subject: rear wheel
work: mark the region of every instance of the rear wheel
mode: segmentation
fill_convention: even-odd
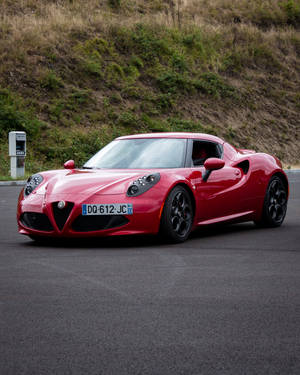
[[[186,189],[181,186],[176,186],[170,193],[167,198],[164,207],[161,220],[161,234],[169,241],[175,243],[179,243],[185,241],[188,237],[190,233],[192,228],[193,218],[193,211],[191,199]]]
[[[262,215],[260,220],[255,223],[260,226],[271,227],[277,227],[281,225],[285,217],[287,209],[287,190],[282,180],[277,176],[273,176],[270,180],[265,196]]]

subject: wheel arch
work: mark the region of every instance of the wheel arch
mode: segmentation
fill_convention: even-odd
[[[286,189],[288,197],[289,195],[289,184],[287,176],[282,172],[278,171],[279,172],[275,172],[271,177],[276,176],[280,178],[284,184],[284,185]]]
[[[178,186],[182,186],[188,193],[191,199],[193,211],[194,218],[195,217],[196,207],[196,202],[195,197],[192,190],[191,189],[188,184],[187,184],[183,182],[180,182],[173,186],[171,190]]]

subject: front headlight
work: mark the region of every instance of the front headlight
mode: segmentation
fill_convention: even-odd
[[[28,178],[28,179],[24,188],[24,195],[27,196],[32,193],[33,190],[39,185],[40,185],[43,180],[43,177],[39,174],[35,174]]]
[[[160,178],[160,174],[158,173],[153,173],[155,174],[150,174],[142,177],[134,181],[133,182],[129,187],[127,191],[127,196],[130,197],[135,197],[140,195],[144,193],[154,186],[155,184],[159,182]]]

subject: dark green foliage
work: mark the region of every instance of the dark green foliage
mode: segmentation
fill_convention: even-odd
[[[300,2],[296,0],[285,0],[287,1],[282,1],[281,5],[286,13],[287,17],[287,23],[296,26],[300,26]]]
[[[182,73],[183,72],[187,70],[187,63],[185,59],[185,56],[181,54],[175,52],[172,56],[171,61],[172,67],[177,71]]]
[[[156,105],[157,108],[162,112],[166,112],[172,109],[173,105],[174,107],[175,97],[170,93],[166,93],[168,94],[161,94],[159,95],[153,100]]]
[[[166,40],[157,36],[152,29],[141,24],[138,24],[132,32],[132,40],[134,44],[134,47],[139,54],[141,58],[142,58],[149,63],[153,59],[158,58],[162,55],[169,54],[170,52],[168,44]]]
[[[151,131],[181,131],[202,132],[221,135],[238,142],[242,139],[234,121],[234,129],[222,123],[222,112],[228,109],[228,117],[235,116],[237,107],[242,109],[250,124],[259,108],[258,90],[266,100],[277,100],[279,106],[285,99],[288,110],[300,109],[299,97],[293,92],[293,102],[279,93],[272,96],[270,86],[277,87],[279,75],[283,86],[293,82],[291,76],[297,72],[296,58],[300,56],[300,40],[295,33],[289,33],[299,20],[299,0],[282,0],[272,13],[268,8],[256,9],[250,22],[262,26],[264,22],[268,25],[290,24],[290,30],[279,35],[277,40],[270,36],[264,37],[258,28],[247,25],[247,19],[242,19],[242,25],[228,26],[228,35],[221,35],[220,31],[196,26],[177,28],[160,26],[156,23],[136,24],[125,26],[112,22],[109,27],[91,24],[89,28],[72,31],[69,40],[57,45],[42,51],[33,51],[36,55],[47,58],[39,60],[36,76],[28,69],[28,78],[35,84],[31,101],[15,96],[8,90],[0,90],[0,120],[1,152],[6,145],[8,130],[24,130],[30,135],[28,147],[32,156],[28,156],[28,165],[48,167],[61,166],[65,160],[74,158],[78,166],[105,144],[119,135]],[[15,84],[17,75],[13,68],[3,74],[4,80],[8,77],[6,84]],[[136,2],[130,0],[122,3],[122,10],[128,15]],[[20,84],[20,91],[25,98],[30,92],[30,88],[25,79]],[[120,1],[109,1],[111,8],[120,8]],[[2,157],[2,165],[8,165],[8,158]],[[230,79],[237,83],[238,89],[230,85]],[[199,118],[213,125],[200,123]],[[291,69],[289,73],[286,68],[290,62]],[[37,117],[43,118],[46,123],[40,122]],[[273,50],[278,42],[280,48]],[[42,134],[44,142],[39,142]]]
[[[136,115],[135,115],[131,112],[124,112],[122,113],[121,113],[118,119],[118,124],[122,126],[129,127],[138,127],[138,119]]]
[[[235,89],[229,85],[224,82],[222,78],[218,75],[214,73],[210,72],[201,74],[198,79],[192,79],[188,76],[184,74],[180,74],[175,72],[168,72],[163,74],[158,78],[157,82],[159,87],[163,92],[170,93],[182,92],[191,93],[195,92],[196,89],[204,94],[207,94],[213,96],[217,98],[222,97],[233,97],[235,93]]]
[[[213,96],[217,98],[224,97],[233,97],[235,94],[235,89],[231,86],[225,83],[222,78],[218,75],[214,73],[210,72],[201,75],[199,80],[195,81],[194,84],[195,88],[202,92],[202,93],[207,94]]]
[[[171,54],[167,39],[159,36],[159,30],[153,30],[151,27],[140,24],[137,24],[134,28],[130,29],[115,27],[112,29],[112,33],[115,40],[115,44],[117,49],[122,53],[126,54],[131,53],[135,56],[142,60],[142,64],[153,64],[155,59],[161,59],[163,56]]]
[[[157,119],[149,116],[145,114],[143,114],[141,120],[145,128],[150,132],[160,132],[169,131],[168,124],[167,122],[160,119]]]
[[[111,8],[116,9],[120,8],[121,4],[121,0],[108,0],[108,3]]]
[[[95,130],[89,133],[76,132],[73,136],[71,146],[69,150],[73,158],[77,161],[78,165],[82,165],[92,156],[104,146],[107,141],[102,138],[100,128],[99,130]]]
[[[207,132],[212,133],[207,129],[199,122],[194,121],[176,117],[169,117],[165,120],[158,119],[150,117],[146,115],[143,115],[141,120],[144,124],[148,131],[157,132],[163,132],[167,131],[176,132]]]
[[[64,98],[57,98],[53,99],[52,103],[48,107],[48,111],[50,115],[50,119],[54,122],[58,120],[62,120],[62,118],[65,113],[69,113],[69,116],[72,116],[72,113],[79,112],[83,106],[89,102],[92,102],[91,96],[89,90],[81,90],[75,88],[69,95]]]
[[[281,69],[281,65],[268,45],[260,43],[253,43],[253,42],[247,45],[238,47],[224,56],[223,62],[225,70],[237,73],[239,73],[243,68],[248,67],[256,68],[259,67],[272,70],[277,70]]]
[[[143,68],[144,66],[143,62],[139,57],[134,55],[130,59],[130,64],[134,66],[139,69]]]
[[[29,109],[25,109],[25,107],[21,100],[19,99],[8,90],[6,89],[0,89],[0,132],[2,137],[7,137],[9,131],[25,131],[31,136],[36,136],[38,133],[42,124],[34,115]]]
[[[123,68],[118,64],[114,62],[110,64],[106,67],[106,69],[105,74],[108,85],[114,87],[119,87],[122,82],[125,78],[125,74]]]
[[[138,99],[142,99],[143,97],[143,89],[135,85],[130,85],[123,88],[121,93],[122,97],[127,98]]]
[[[55,91],[64,86],[62,81],[60,77],[57,76],[55,72],[50,70],[44,73],[40,80],[40,86],[48,90]]]
[[[159,88],[164,92],[167,93],[186,92],[193,89],[193,86],[190,79],[187,75],[171,71],[167,71],[159,76],[157,79],[157,83]]]
[[[50,119],[55,122],[56,121],[61,119],[63,112],[63,111],[65,108],[65,104],[60,100],[54,100],[53,104],[51,105],[49,105],[48,110],[50,115]]]
[[[69,98],[69,102],[71,102],[75,104],[80,105],[86,104],[90,99],[91,101],[90,92],[89,90],[84,90],[74,89],[74,91],[70,94]]]
[[[78,57],[81,66],[83,71],[91,75],[99,78],[103,78],[104,70],[105,67],[104,62],[104,57],[113,55],[114,51],[113,47],[104,39],[99,37],[94,37],[96,38],[89,39],[82,43],[78,43],[74,49]]]
[[[93,76],[95,76],[101,78],[103,77],[103,70],[101,62],[98,61],[98,62],[92,59],[88,58],[87,58],[82,61],[81,65],[84,71],[89,74]]]
[[[102,138],[100,130],[94,130],[90,132],[74,131],[68,135],[64,132],[58,129],[53,129],[48,135],[47,142],[41,142],[36,144],[35,149],[36,152],[45,156],[48,161],[55,160],[62,166],[64,162],[70,159],[76,160],[76,163],[79,167],[101,148],[104,146],[107,140]]]
[[[99,59],[104,54],[111,54],[112,50],[112,49],[108,42],[104,39],[100,37],[94,37],[96,38],[89,39],[82,43],[80,43],[76,46],[75,50],[76,50],[82,53],[83,55],[96,58]]]

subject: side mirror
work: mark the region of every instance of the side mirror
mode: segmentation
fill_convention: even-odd
[[[64,163],[64,168],[67,169],[73,169],[75,168],[75,164],[74,160],[68,160],[68,161]]]
[[[204,162],[204,166],[206,170],[211,170],[209,171],[217,170],[223,168],[225,164],[224,160],[216,158],[209,158]]]
[[[210,175],[213,170],[218,170],[223,168],[225,164],[224,160],[216,158],[209,158],[204,162],[205,174],[204,172],[202,180],[205,182],[207,181]]]

